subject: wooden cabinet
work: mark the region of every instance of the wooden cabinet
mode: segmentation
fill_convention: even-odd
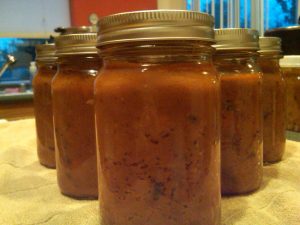
[[[1,101],[0,104],[0,119],[13,120],[23,119],[28,118],[33,118],[34,116],[33,100],[32,99],[29,99],[25,100],[5,101]]]

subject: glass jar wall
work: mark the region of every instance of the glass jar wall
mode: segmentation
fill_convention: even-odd
[[[146,224],[165,225],[169,224],[178,225],[190,224],[199,225],[220,224],[220,192],[219,117],[219,80],[211,59],[212,51],[211,44],[213,40],[212,20],[210,16],[195,12],[175,11],[147,11],[116,15],[103,19],[100,23],[100,52],[104,59],[104,66],[95,82],[95,103],[97,138],[99,159],[98,164],[100,211],[100,218],[103,224],[110,225],[115,224],[130,225]],[[106,23],[112,27],[116,26],[134,40],[107,39]],[[139,26],[142,21],[145,28],[153,27],[152,32],[157,31],[155,39],[150,32],[142,34],[148,37],[148,41],[139,40],[141,34],[136,35],[134,28]],[[197,30],[193,41],[183,38],[191,28],[190,23],[205,27],[207,36]],[[124,28],[119,24],[110,23],[114,21],[131,21]],[[168,26],[176,26],[160,29],[162,25],[167,21]],[[160,33],[164,30],[169,30],[170,33]],[[176,40],[181,31],[181,39]],[[151,14],[152,24],[148,19]],[[164,40],[159,39],[164,34]]]
[[[55,168],[55,157],[54,138],[53,119],[52,108],[51,85],[52,80],[57,70],[55,52],[55,48],[54,44],[42,44],[36,46],[36,60],[38,69],[36,74],[33,80],[34,98],[34,107],[36,127],[37,139],[37,150],[39,162],[43,165],[50,168]]]
[[[263,166],[262,159],[262,137],[263,133],[262,120],[262,97],[261,93],[262,85],[262,75],[256,62],[258,46],[258,31],[247,29],[221,29],[216,31],[216,46],[217,51],[214,59],[214,63],[220,75],[221,97],[221,179],[222,194],[230,195],[247,193],[258,189],[262,180]]]
[[[97,54],[96,45],[96,33],[87,33],[85,34],[75,34],[59,36],[56,40],[56,44],[58,51],[58,71],[53,81],[52,87],[53,97],[53,108],[55,131],[56,148],[57,152],[56,157],[58,182],[61,192],[66,195],[77,198],[97,198],[98,193],[97,188],[97,177],[95,131],[93,92],[93,83],[96,76],[97,72],[101,66],[101,60]]]
[[[285,84],[279,65],[279,59],[281,58],[280,39],[275,37],[261,37],[259,41],[260,45],[260,56],[258,62],[263,74],[263,117],[264,121],[263,134],[263,158],[265,163],[273,163],[281,160],[285,149],[285,111],[286,107]]]
[[[300,56],[284,56],[284,58],[280,60],[280,63],[286,84],[286,91],[287,103],[286,107],[287,115],[287,130],[296,132],[300,132]]]

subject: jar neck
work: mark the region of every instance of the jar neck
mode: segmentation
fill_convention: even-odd
[[[50,72],[55,73],[57,69],[57,66],[56,61],[36,61],[37,68],[40,73],[41,71],[41,74],[46,74]]]
[[[263,73],[268,74],[276,74],[280,73],[280,68],[279,59],[282,57],[279,55],[260,55],[260,56],[258,59],[258,63]]]
[[[58,58],[58,69],[60,72],[63,71],[78,71],[93,70],[98,71],[102,64],[102,62],[100,58],[97,54],[88,54],[84,55],[76,55],[62,56]]]
[[[272,59],[276,60],[280,60],[282,57],[283,59],[283,57],[282,53],[281,55],[279,51],[278,53],[276,52],[272,52],[268,53],[260,52],[259,54],[259,58],[262,59],[268,59],[272,60]]]
[[[227,62],[225,61],[239,60],[247,60],[245,61],[251,60],[255,60],[257,59],[259,55],[257,52],[258,51],[249,51],[245,50],[245,51],[228,51],[223,50],[225,51],[216,51],[215,55],[214,56],[214,60],[222,61]]]
[[[146,41],[144,42],[139,42],[125,43],[113,44],[106,46],[102,46],[99,48],[101,57],[103,57],[105,65],[111,63],[115,61],[120,61],[132,63],[144,63],[155,64],[191,62],[205,62],[209,63],[213,62],[211,57],[214,50],[213,49],[208,42],[190,41]]]
[[[260,72],[260,70],[257,64],[257,60],[259,55],[256,51],[217,51],[215,55],[214,56],[214,63],[217,68],[220,72],[229,73],[256,73]]]

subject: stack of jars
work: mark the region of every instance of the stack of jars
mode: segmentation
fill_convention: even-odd
[[[284,149],[284,128],[285,88],[283,78],[279,69],[280,43],[279,39],[263,38],[259,41],[258,31],[248,29],[227,29],[213,30],[214,21],[212,16],[192,11],[158,11],[154,10],[111,15],[100,20],[98,33],[65,33],[55,39],[55,55],[49,63],[43,62],[39,52],[40,47],[46,49],[50,45],[37,46],[38,73],[34,81],[39,157],[41,164],[51,167],[56,166],[59,186],[62,193],[75,198],[95,198],[99,195],[101,224],[110,225],[114,224],[131,225],[149,224],[162,225],[211,225],[220,224],[220,206],[221,194],[243,194],[257,190],[261,184],[263,173],[263,161],[271,163],[281,160]],[[45,140],[55,136],[55,149],[56,163],[54,164],[54,144]],[[52,72],[47,73],[44,67]]]

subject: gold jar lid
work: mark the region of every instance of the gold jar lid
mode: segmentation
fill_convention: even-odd
[[[259,33],[257,30],[244,28],[227,28],[225,29],[215,29],[215,34],[216,44],[212,46],[215,47],[217,51],[218,50],[259,50]]]
[[[214,18],[207,14],[198,12],[183,10],[148,10],[146,11],[140,11],[121,13],[108,16],[99,20],[98,27],[98,46],[100,46],[117,43],[138,41],[174,40],[197,40],[210,42],[214,42],[214,33],[213,28],[214,22]]]
[[[273,53],[280,54],[281,52],[281,39],[277,37],[260,37],[259,40],[259,46],[260,48],[259,53],[263,54],[266,53]]]
[[[97,50],[96,46],[97,40],[97,33],[79,33],[77,34],[73,34],[61,35],[55,38],[55,42],[56,48],[57,49],[56,54],[59,58],[61,56],[72,55],[93,54],[97,54]]]
[[[56,54],[55,56],[56,50],[54,43],[50,43],[52,44],[38,44],[35,46],[36,54],[36,61],[47,62],[55,62],[57,59]]]

